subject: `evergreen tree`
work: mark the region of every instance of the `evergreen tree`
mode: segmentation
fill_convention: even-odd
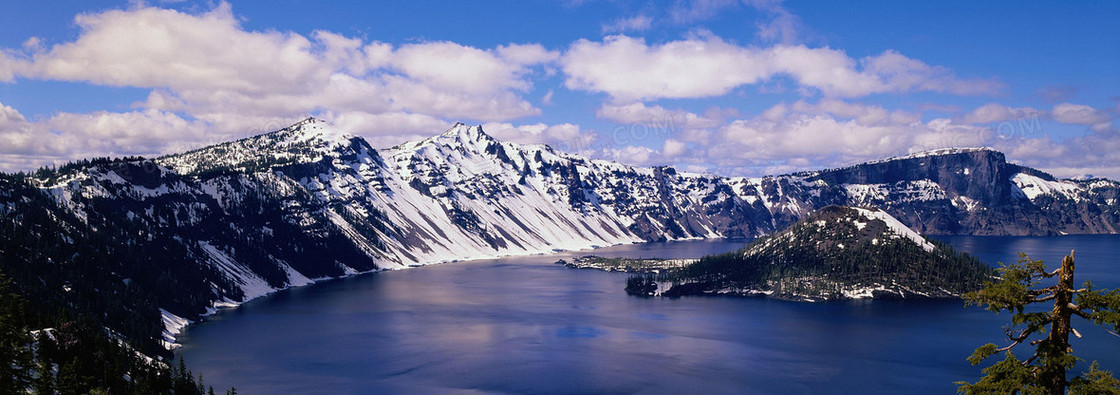
[[[30,337],[27,330],[23,302],[19,296],[9,291],[8,280],[0,274],[0,393],[16,393],[25,392],[31,381],[31,373],[33,369],[32,356],[30,350]]]
[[[50,341],[44,331],[40,331],[37,341],[38,347],[36,362],[36,370],[37,374],[32,386],[36,395],[51,395],[55,394],[54,378],[52,370],[52,364],[47,347]]]
[[[77,357],[75,357],[60,366],[57,379],[59,393],[63,395],[77,395],[84,394],[90,386],[87,379],[81,374],[81,365]]]
[[[978,348],[968,359],[974,365],[999,352],[1006,352],[1005,359],[983,370],[985,375],[978,383],[958,382],[960,392],[971,394],[987,393],[1062,394],[1068,389],[1073,393],[1095,393],[1120,394],[1120,383],[1109,372],[1098,370],[1095,361],[1089,371],[1072,379],[1067,379],[1067,372],[1079,360],[1072,352],[1069,335],[1082,336],[1071,324],[1074,315],[1116,332],[1120,330],[1120,290],[1094,290],[1088,280],[1081,289],[1074,289],[1074,255],[1072,251],[1063,260],[1060,268],[1048,272],[1042,261],[1033,260],[1021,252],[1018,264],[1001,265],[999,280],[986,282],[983,289],[964,295],[969,304],[982,305],[988,310],[996,312],[1005,310],[1014,314],[1012,318],[1013,326],[1005,329],[1010,344],[1001,348],[990,342]],[[1027,344],[1035,347],[1035,352],[1027,360],[1019,360],[1011,350],[1018,344]],[[1048,311],[1031,312],[1028,307],[1053,301],[1053,308]],[[1042,286],[1043,280],[1057,279],[1053,285]]]

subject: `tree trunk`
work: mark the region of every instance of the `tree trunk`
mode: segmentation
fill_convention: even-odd
[[[1069,342],[1069,336],[1071,329],[1071,317],[1073,313],[1071,306],[1073,291],[1074,262],[1073,251],[1064,258],[1058,275],[1058,281],[1055,292],[1055,301],[1051,316],[1053,320],[1048,340],[1049,348],[1042,372],[1041,382],[1049,394],[1058,395],[1063,394],[1068,384],[1066,377],[1066,368],[1063,364],[1066,355],[1072,352]]]

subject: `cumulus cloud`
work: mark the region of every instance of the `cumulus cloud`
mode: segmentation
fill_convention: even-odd
[[[1056,121],[1093,126],[1084,136],[1056,140],[1040,133],[1009,133],[1001,127],[1004,121],[1027,116],[1037,120],[1046,114],[1030,108],[1013,108],[996,103],[987,104],[957,119],[939,118],[923,121],[918,113],[900,110],[889,110],[877,105],[832,99],[822,99],[815,102],[801,100],[791,103],[779,103],[753,116],[722,122],[710,132],[710,141],[702,144],[690,143],[673,135],[668,137],[660,150],[625,147],[605,151],[601,155],[607,158],[640,161],[644,164],[668,163],[695,171],[727,175],[756,176],[843,166],[922,151],[950,147],[991,147],[1004,152],[1011,161],[1044,170],[1060,177],[1070,177],[1084,174],[1120,178],[1120,130],[1112,126],[1105,111],[1078,105],[1064,106],[1053,114]],[[639,105],[605,106],[599,112],[621,121],[632,120],[624,114],[655,114],[667,110]],[[1039,124],[1025,126],[1033,130],[1042,130]],[[977,125],[997,122],[1001,125]]]
[[[572,44],[561,60],[567,77],[566,84],[569,88],[597,92],[603,92],[623,101],[663,98],[691,98],[723,95],[738,86],[757,82],[768,75],[764,64],[747,49],[741,48],[712,36],[692,38],[654,46],[647,45],[643,39],[616,34],[598,42],[581,39]]]
[[[1090,131],[1085,135],[1057,141],[1045,136],[1034,138],[1020,138],[1001,142],[995,146],[1005,153],[1010,160],[1041,169],[1059,177],[1071,177],[1089,175],[1114,179],[1120,179],[1120,133],[1116,130]]]
[[[688,147],[686,143],[673,139],[667,139],[664,144],[662,152],[665,156],[671,158],[678,157],[684,154],[688,151]]]
[[[167,9],[147,8],[108,11],[96,14],[82,14],[74,18],[82,33],[75,41],[54,46],[48,51],[34,55],[31,63],[22,74],[28,77],[69,81],[84,81],[107,86],[162,87],[177,89],[228,89],[252,93],[271,91],[296,91],[326,80],[332,71],[311,51],[312,41],[295,33],[243,31],[227,2],[210,11],[199,15],[190,15]]]
[[[609,36],[598,42],[582,39],[574,42],[561,59],[563,69],[567,76],[566,85],[571,89],[605,93],[622,102],[668,98],[698,98],[724,95],[740,86],[756,84],[780,75],[790,77],[803,87],[816,90],[829,97],[859,97],[879,93],[902,93],[928,91],[967,95],[996,93],[1002,88],[1001,84],[995,81],[958,79],[949,69],[930,65],[889,50],[879,55],[855,60],[842,51],[829,48],[812,48],[802,45],[777,45],[764,48],[739,46],[709,33],[700,33],[684,39],[649,46],[644,39],[621,35]]]
[[[73,40],[50,45],[30,37],[21,48],[0,50],[0,82],[36,79],[149,89],[147,97],[125,112],[59,113],[30,119],[0,103],[0,165],[7,169],[30,168],[47,162],[99,155],[148,155],[176,151],[281,128],[308,114],[318,115],[382,148],[434,133],[458,119],[484,121],[484,130],[498,138],[521,143],[547,143],[561,150],[638,165],[674,164],[694,171],[707,168],[722,174],[759,175],[840,165],[938,147],[991,145],[1028,164],[1064,174],[1087,172],[1120,177],[1120,136],[1113,125],[1120,108],[1106,110],[1066,102],[1067,94],[1048,95],[1062,100],[1048,112],[989,103],[956,118],[923,121],[920,113],[858,102],[856,98],[885,93],[939,92],[962,95],[999,93],[999,81],[958,78],[951,70],[914,59],[892,50],[857,59],[838,49],[796,45],[800,22],[777,1],[757,0],[744,2],[768,17],[758,25],[762,45],[740,45],[703,31],[658,44],[623,34],[573,42],[563,53],[537,44],[509,44],[483,48],[439,40],[396,45],[319,30],[306,35],[286,31],[252,31],[243,26],[226,2],[198,14],[144,6],[80,15],[74,20],[79,32]],[[596,117],[617,125],[601,133],[573,124],[517,123],[542,112],[526,99],[541,78],[547,78],[562,70],[565,85],[572,90],[601,93],[610,97],[596,112]],[[748,118],[724,107],[697,112],[655,104],[654,100],[724,96],[746,86],[792,83],[809,98],[775,105]],[[1060,123],[1088,126],[1092,133],[1058,141],[1046,137],[1002,134],[982,125],[1039,114]],[[702,0],[678,3],[658,19],[686,23],[712,17],[743,2]],[[641,15],[604,24],[604,32],[635,32],[651,28],[655,17]],[[554,91],[547,91],[540,102],[551,104]]]
[[[548,51],[539,45],[513,45],[500,47],[495,51],[487,51],[450,42],[429,42],[420,44],[411,44],[400,47],[394,53],[391,63],[394,67],[427,86],[477,94],[488,94],[507,89],[527,90],[532,84],[522,77],[529,72],[528,66],[552,61],[559,55]]]
[[[276,122],[313,114],[336,119],[346,128],[386,143],[392,140],[384,135],[393,129],[405,136],[423,127],[426,134],[446,128],[448,119],[504,121],[540,114],[540,110],[522,97],[533,89],[533,77],[538,73],[548,73],[561,54],[537,44],[508,44],[485,49],[445,41],[419,42],[396,46],[319,30],[306,36],[288,31],[253,31],[242,26],[229,3],[220,3],[211,10],[195,14],[146,6],[79,15],[74,19],[79,32],[74,40],[47,47],[34,38],[21,49],[0,50],[0,82],[28,79],[80,82],[104,86],[150,88],[147,99],[133,104],[134,111],[121,113],[57,114],[48,120],[25,123],[37,130],[50,130],[57,134],[101,136],[113,122],[137,121],[136,129],[153,134],[180,133],[188,125],[211,136],[200,140],[214,140],[258,130],[261,125],[284,127]],[[125,135],[113,135],[122,139],[115,146],[93,145],[97,154],[147,152],[166,147],[156,139],[145,140]],[[82,156],[76,148],[63,144],[51,149],[57,155]],[[184,146],[199,140],[184,138]],[[4,152],[16,152],[10,144]],[[18,141],[40,141],[24,138]]]
[[[989,129],[970,125],[958,124],[948,119],[934,119],[924,123],[918,114],[897,110],[888,110],[876,105],[835,100],[824,100],[815,103],[800,101],[790,104],[780,103],[752,117],[734,120],[718,128],[706,150],[704,162],[712,164],[714,173],[729,173],[752,176],[839,166],[937,148],[990,145],[994,135]]]
[[[518,95],[533,86],[528,77],[538,65],[553,62],[559,55],[536,44],[511,44],[485,50],[449,42],[422,42],[395,47],[317,30],[309,38],[292,32],[244,30],[227,2],[199,15],[149,7],[80,15],[75,20],[81,31],[77,39],[34,54],[25,63],[12,68],[17,77],[86,82],[99,85],[153,88],[153,93],[143,106],[171,111],[190,111],[203,117],[229,109],[257,114],[287,114],[327,109],[338,111],[410,111],[434,116],[457,117],[469,114],[474,118],[500,120],[538,114],[538,110]],[[2,64],[12,63],[9,56]]]
[[[151,156],[185,147],[201,145],[208,142],[207,125],[183,118],[175,114],[156,110],[146,110],[118,113],[102,111],[86,114],[60,112],[47,119],[33,122],[28,120],[13,108],[0,104],[0,144],[4,149],[0,154],[0,166],[9,169],[26,169],[76,158],[106,155],[114,156],[137,155]]]

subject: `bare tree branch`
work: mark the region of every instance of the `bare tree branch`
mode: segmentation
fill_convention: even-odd
[[[1043,302],[1055,299],[1056,298],[1056,294],[1051,294],[1047,296],[1042,298],[1036,298],[1030,301],[1033,302]]]

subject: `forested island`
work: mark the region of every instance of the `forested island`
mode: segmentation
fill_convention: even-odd
[[[782,231],[756,240],[737,251],[703,257],[694,263],[675,268],[632,275],[627,281],[626,291],[631,295],[652,296],[674,296],[714,294],[759,295],[791,300],[814,301],[871,298],[931,298],[958,297],[966,292],[977,290],[994,275],[993,269],[968,254],[956,252],[946,244],[924,238],[884,212],[876,209],[833,206],[821,209]]]

